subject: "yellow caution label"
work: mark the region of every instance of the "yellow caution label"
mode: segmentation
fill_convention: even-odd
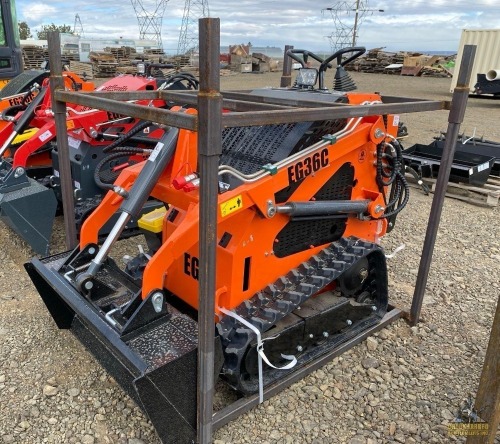
[[[221,217],[225,217],[236,211],[244,207],[243,206],[242,195],[239,195],[227,201],[220,204]]]
[[[68,130],[70,130],[74,128],[75,128],[75,122],[72,120],[67,120],[66,125]]]
[[[0,89],[2,89],[8,82],[9,84],[9,80],[5,79],[1,79],[0,82]]]

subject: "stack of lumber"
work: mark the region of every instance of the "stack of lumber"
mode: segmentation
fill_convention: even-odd
[[[71,71],[77,74],[81,77],[87,79],[93,79],[94,77],[92,64],[75,61],[70,61],[70,71]]]
[[[450,68],[453,64],[455,56],[431,56],[416,52],[401,52],[394,53],[383,51],[383,48],[376,48],[370,50],[363,56],[346,65],[346,69],[362,72],[371,73],[398,74],[412,76],[451,77],[453,73]]]
[[[43,48],[39,46],[31,45],[22,46],[22,54],[24,66],[25,70],[36,69],[41,69],[41,65],[43,61],[48,61],[48,50]]]
[[[191,57],[188,55],[177,55],[175,56],[170,58],[165,61],[165,63],[171,63],[175,65],[177,69],[183,69],[191,67]]]
[[[119,48],[115,48],[107,47],[103,50],[112,54],[120,66],[130,65],[132,60],[136,57],[136,52],[135,48],[130,47],[126,46],[123,46]]]
[[[93,73],[95,77],[114,77],[116,74],[116,70],[118,66],[118,63],[112,53],[103,51],[92,51],[89,55],[90,60],[93,68]]]
[[[344,67],[348,70],[370,73],[400,74],[405,54],[401,52],[396,53],[392,52],[383,51],[383,48],[376,48],[370,50],[361,57],[356,59]]]
[[[165,55],[162,49],[146,49],[142,55],[140,57],[152,63],[159,63],[164,59]]]
[[[70,53],[66,51],[63,51],[61,55],[63,61],[70,61],[68,62],[74,61],[78,61],[80,60],[80,56],[79,53]]]

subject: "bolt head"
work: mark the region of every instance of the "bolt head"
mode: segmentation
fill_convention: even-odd
[[[322,333],[322,334],[324,338],[328,338],[329,337],[329,333],[325,331],[325,332]]]
[[[313,333],[309,334],[309,338],[311,339],[315,336],[312,334]]]
[[[152,295],[151,300],[154,309],[156,313],[160,313],[162,311],[163,305],[163,300],[164,298],[163,293],[159,292],[156,292]]]
[[[86,290],[90,290],[92,289],[94,284],[93,283],[91,280],[89,280],[84,283],[84,287]]]
[[[303,347],[299,345],[296,347],[296,348],[298,352],[302,352],[303,351]]]
[[[346,324],[350,326],[351,324],[352,326],[352,321],[348,319],[346,322]]]
[[[20,167],[17,167],[15,170],[14,175],[16,178],[21,176],[23,175],[25,171],[24,168]]]

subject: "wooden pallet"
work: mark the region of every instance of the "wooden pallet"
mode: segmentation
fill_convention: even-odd
[[[500,177],[494,176],[489,176],[488,180],[482,187],[463,183],[459,183],[449,182],[445,196],[480,206],[487,207],[496,207],[499,205],[500,195]],[[423,182],[429,187],[432,193],[434,193],[436,186],[436,179],[430,178],[422,178]],[[413,177],[407,173],[408,182],[416,188],[420,188]]]
[[[37,69],[41,69],[41,65],[43,62],[48,60],[48,50],[38,46],[30,45],[26,45],[22,47],[22,54],[24,66],[24,70]]]
[[[92,79],[94,78],[92,64],[75,61],[70,61],[70,71],[74,72],[80,76],[83,77],[85,74],[86,79]]]

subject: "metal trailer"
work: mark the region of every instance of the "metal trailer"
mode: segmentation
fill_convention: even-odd
[[[153,381],[143,376],[128,382],[133,383],[143,407],[164,442],[190,442],[209,443],[212,439],[212,432],[259,404],[259,394],[242,398],[220,411],[213,413],[214,373],[214,312],[216,232],[217,165],[221,149],[221,131],[223,127],[246,126],[303,121],[313,121],[319,118],[338,118],[393,113],[403,113],[450,109],[449,122],[443,159],[433,200],[417,278],[411,309],[391,307],[381,322],[299,369],[265,388],[262,399],[267,399],[362,341],[369,335],[401,317],[406,317],[413,326],[418,323],[452,161],[458,132],[464,115],[475,48],[471,46],[465,46],[457,85],[451,102],[438,101],[383,97],[383,104],[354,106],[328,105],[296,100],[277,100],[249,95],[244,92],[220,93],[219,78],[219,18],[205,18],[200,20],[200,91],[196,94],[161,91],[114,93],[73,93],[54,87],[55,116],[61,132],[65,130],[65,101],[82,104],[199,132],[198,152],[202,192],[200,207],[200,245],[198,330],[205,332],[197,337],[197,375],[190,375],[188,379],[197,381],[197,403],[189,406],[189,424],[185,417],[176,420],[183,427],[175,437],[170,436],[167,428],[170,418],[165,417],[165,411],[172,411],[163,393],[159,392]],[[198,116],[171,112],[167,110],[144,107],[121,101],[159,97],[174,100],[182,98],[183,103],[198,105]],[[72,205],[69,159],[61,154],[61,184],[63,188],[64,206]],[[65,211],[66,244],[70,248],[76,244],[76,235],[71,219],[72,211]],[[65,138],[59,137],[59,151],[68,152]],[[61,74],[53,71],[52,78],[55,86],[61,82]],[[56,307],[67,313],[72,307]],[[234,112],[222,114],[223,107]],[[284,83],[291,73],[284,72]],[[118,359],[114,365],[124,365]],[[52,39],[57,43],[57,34]],[[107,356],[116,360],[118,356]],[[159,395],[164,399],[155,399]]]

